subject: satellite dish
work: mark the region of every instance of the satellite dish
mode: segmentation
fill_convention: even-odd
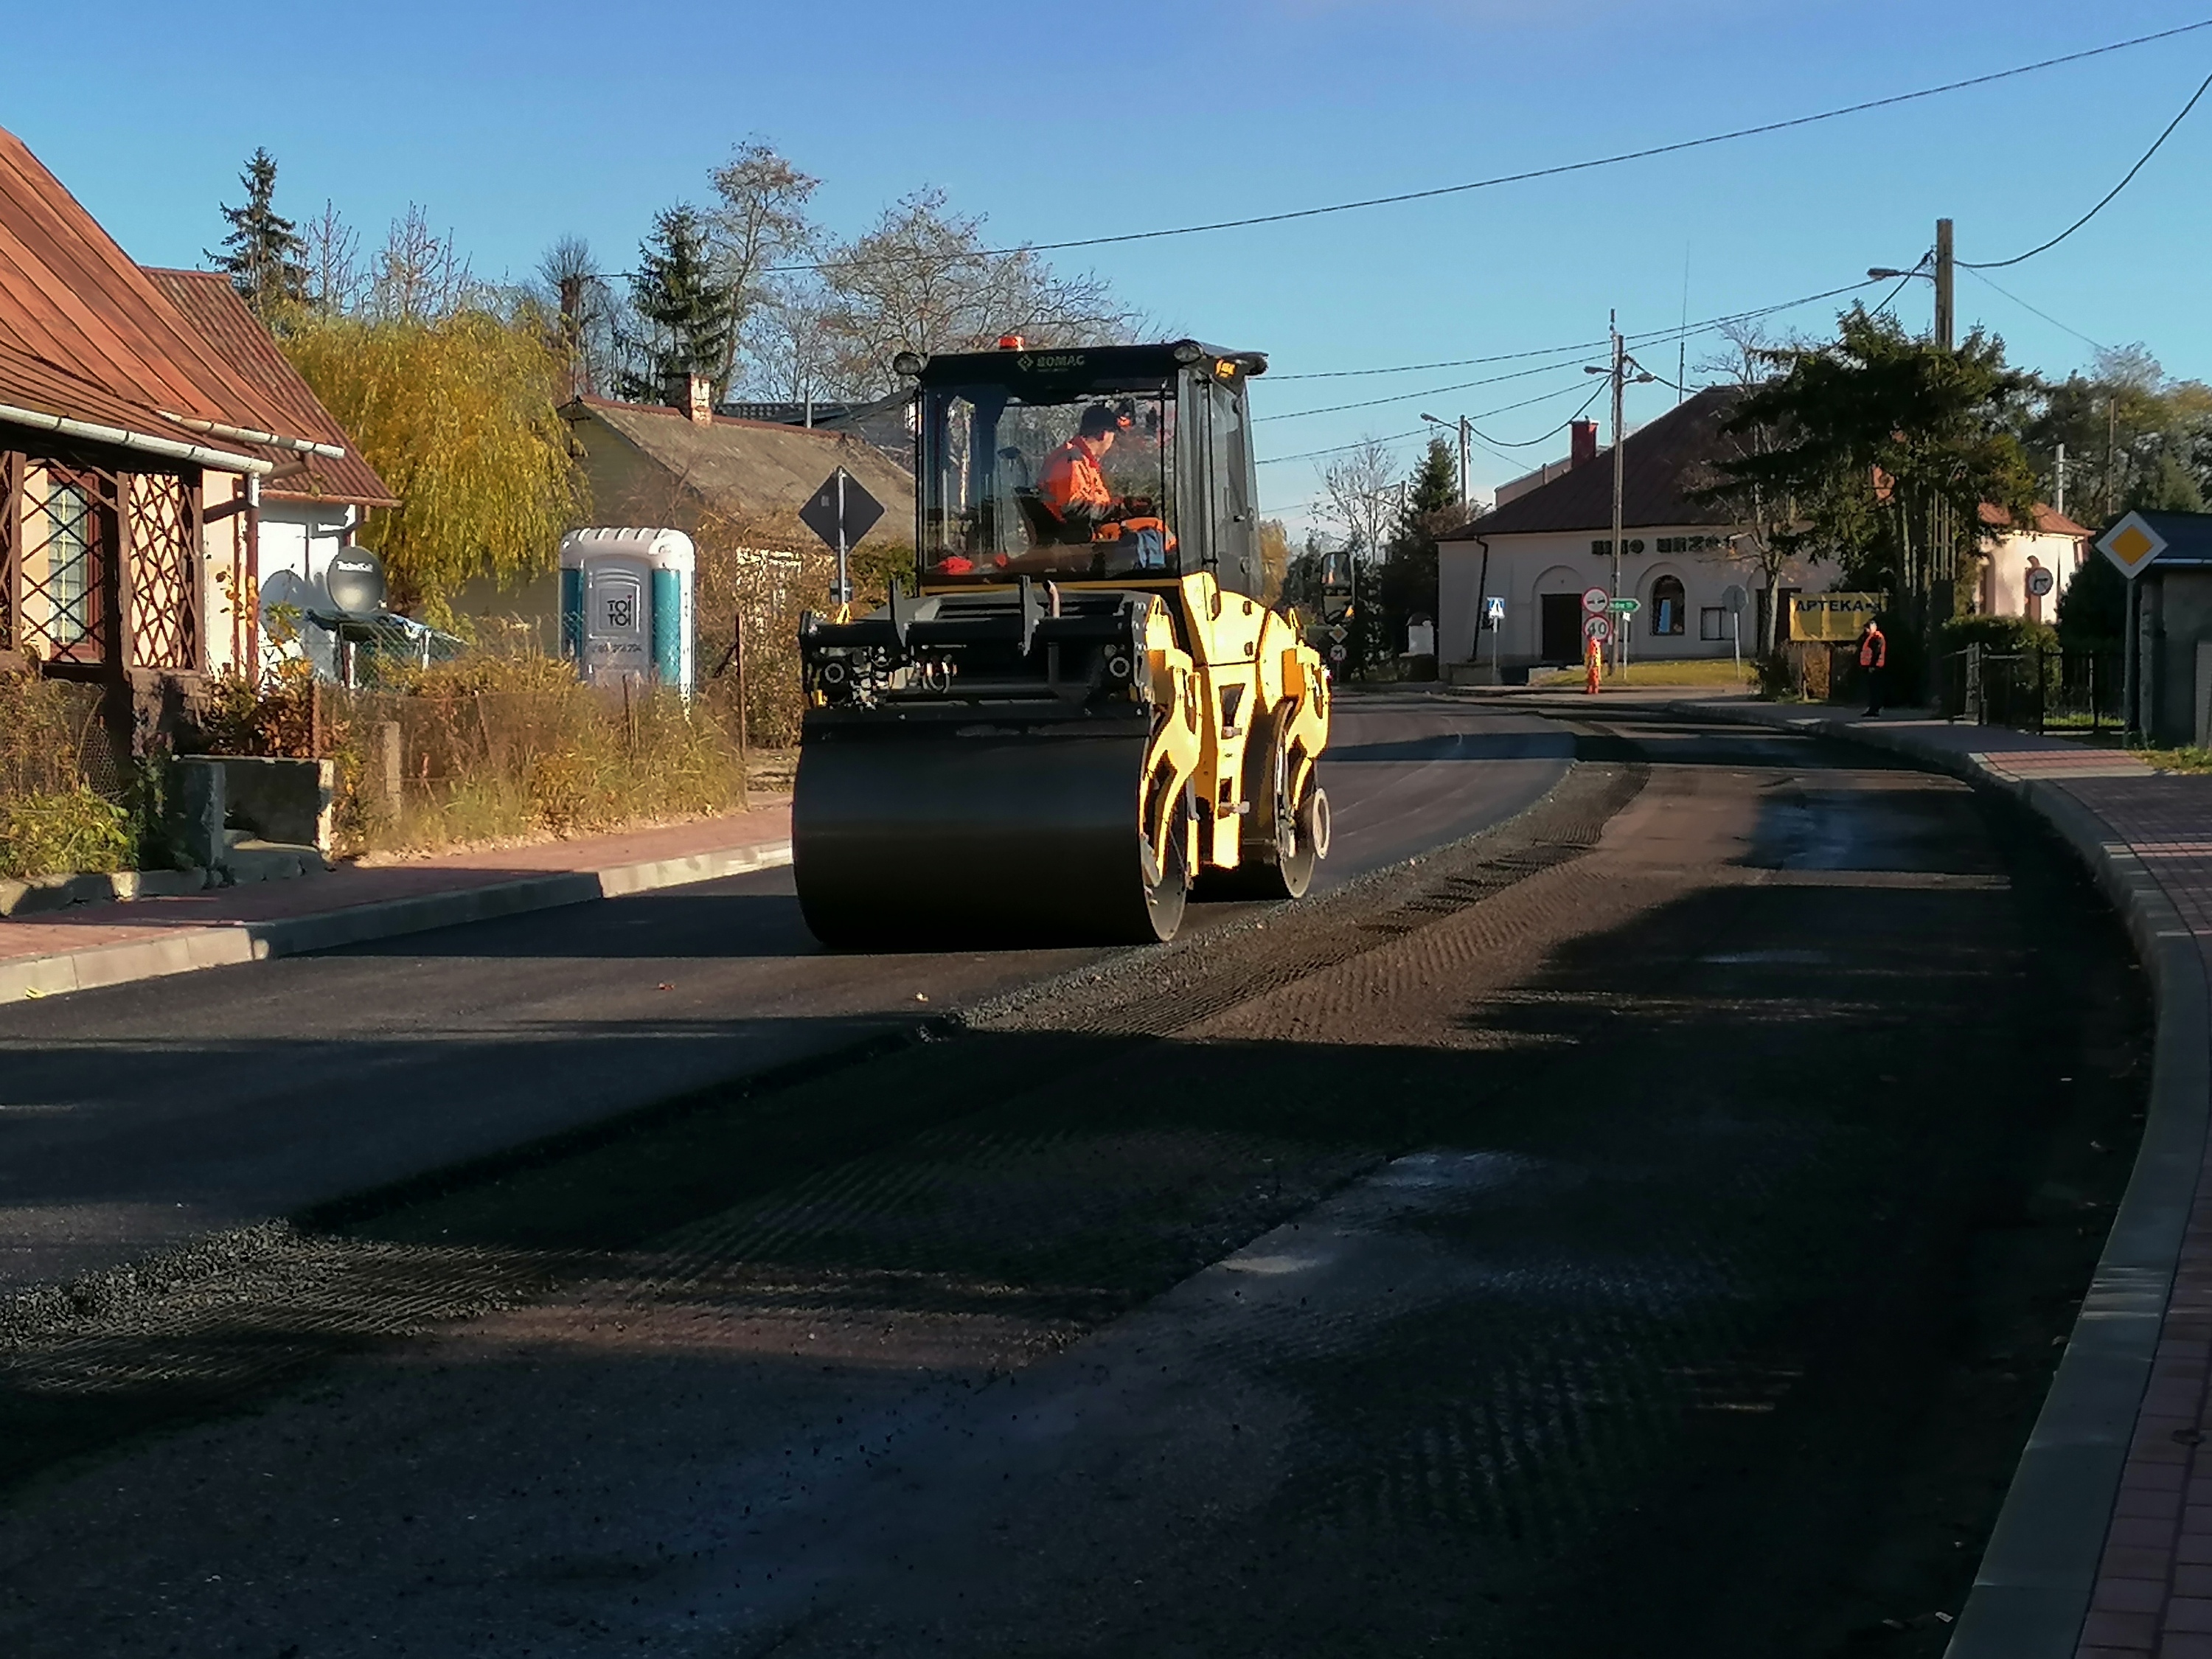
[[[1745,588],[1741,585],[1732,584],[1726,587],[1722,597],[1724,607],[1731,612],[1740,615],[1747,606],[1748,596]]]
[[[325,575],[325,586],[334,609],[350,617],[371,617],[382,611],[386,592],[386,572],[380,561],[372,551],[348,544],[333,556]]]

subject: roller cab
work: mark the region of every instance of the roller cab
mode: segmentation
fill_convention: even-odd
[[[804,617],[800,639],[806,707],[793,805],[794,874],[805,920],[824,943],[851,947],[1151,941],[1173,937],[1188,896],[1293,897],[1304,893],[1328,845],[1328,808],[1315,772],[1328,730],[1329,680],[1292,617],[1266,605],[1244,386],[1265,360],[1182,341],[1169,345],[978,353],[902,361],[917,376],[917,575],[872,614]]]

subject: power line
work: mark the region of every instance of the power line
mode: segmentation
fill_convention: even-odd
[[[1571,427],[1609,386],[1601,382],[1575,411],[1558,426],[1534,438],[1525,441],[1508,441],[1491,438],[1478,433],[1474,434],[1482,437],[1486,446],[1505,448],[1530,447],[1547,441]]]
[[[2212,27],[2212,17],[2198,21],[1943,84],[1706,136],[1462,183],[1318,206],[1194,224],[977,251],[959,258],[986,258],[1133,243],[1296,221],[1460,194],[1686,152],[1747,137],[1788,131],[1983,86]],[[943,258],[932,253],[869,260],[824,260],[767,268],[763,275],[811,273],[857,264],[928,263]]]
[[[1976,270],[2000,269],[2021,264],[2058,245],[2090,222],[2135,179],[2212,86],[2212,76],[2208,76],[2178,113],[2119,181],[2082,216],[2050,240],[2005,260],[1989,262],[1960,262],[1966,270]]]
[[[1609,345],[1609,340],[1601,339],[1480,357],[1348,370],[1285,374],[1269,373],[1270,382],[1374,376],[1489,364],[1540,356],[1566,356]],[[1680,327],[1672,327],[1625,337],[1638,345],[1674,342],[1734,323],[1744,322],[1857,291],[1874,284],[1874,278],[1863,280],[1789,301],[1717,316]]]
[[[1427,427],[1377,438],[1363,438],[1350,443],[1286,455],[1261,458],[1255,465],[1264,465],[1341,453],[1370,444],[1388,445],[1426,434]],[[1543,442],[1562,432],[1595,399],[1595,392],[1566,421],[1529,441],[1504,441],[1484,438],[1485,447],[1527,447]],[[1571,387],[1562,387],[1547,393],[1487,410],[1470,419],[1481,419],[1549,400]]]
[[[1257,423],[1346,411],[1431,398],[1488,385],[1553,373],[1571,364],[1567,362],[1555,362],[1471,381],[1401,394],[1258,417]]]
[[[1972,266],[1965,266],[1977,279],[2015,305],[2101,352],[2108,349],[2105,345],[2002,287]]]

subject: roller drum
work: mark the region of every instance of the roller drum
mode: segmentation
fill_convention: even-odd
[[[1177,852],[1159,881],[1149,885],[1139,821],[1148,734],[1139,723],[1054,722],[1032,726],[864,721],[810,730],[803,744],[792,808],[794,878],[806,923],[823,942],[844,948],[922,948],[973,945],[1146,942],[1172,936],[1188,885]]]

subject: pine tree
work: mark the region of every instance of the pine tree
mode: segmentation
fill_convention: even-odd
[[[1437,532],[1458,515],[1458,474],[1455,453],[1443,440],[1432,437],[1426,452],[1408,479],[1396,524],[1388,541],[1380,574],[1380,605],[1392,653],[1406,649],[1408,625],[1417,616],[1436,620],[1438,606]]]
[[[219,209],[231,228],[223,240],[223,251],[205,251],[215,269],[227,272],[237,291],[264,323],[271,323],[304,301],[307,289],[306,244],[293,222],[276,213],[272,205],[277,165],[265,148],[257,148],[240,178],[247,192],[246,204],[235,208],[224,204]]]
[[[705,227],[693,208],[680,204],[657,215],[652,236],[640,247],[641,270],[632,279],[633,304],[653,332],[641,345],[645,370],[625,376],[628,395],[642,398],[662,398],[672,382],[694,374],[709,377],[716,402],[726,393],[733,355],[729,351],[732,297],[729,285],[714,276]]]

